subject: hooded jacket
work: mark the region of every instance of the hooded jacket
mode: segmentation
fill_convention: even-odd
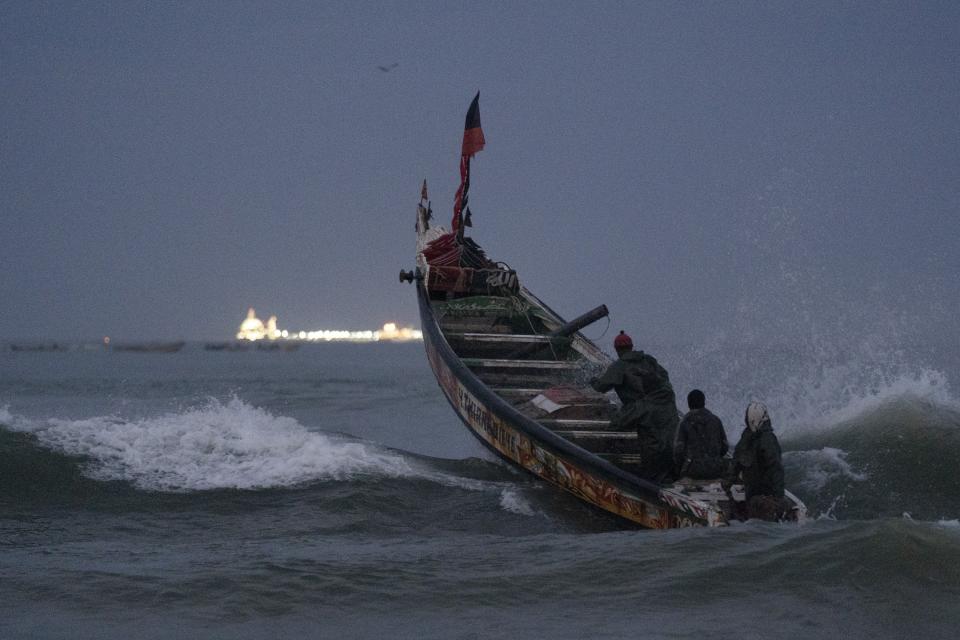
[[[613,362],[603,374],[592,383],[593,388],[601,393],[614,389],[624,406],[642,400],[656,404],[667,404],[675,407],[675,395],[667,372],[654,357],[641,351],[629,351],[621,355],[617,361]]]
[[[618,359],[609,366],[602,376],[591,383],[595,391],[604,392],[614,389],[623,404],[622,408],[611,421],[611,428],[615,430],[636,429],[638,435],[636,446],[643,462],[645,477],[659,481],[668,476],[672,468],[672,449],[678,418],[673,389],[667,372],[654,357],[639,351],[621,352]]]
[[[780,498],[784,498],[784,474],[780,444],[768,420],[762,424],[756,432],[747,427],[743,432],[734,452],[735,473],[741,473],[744,482],[747,501],[754,496],[765,495]]]

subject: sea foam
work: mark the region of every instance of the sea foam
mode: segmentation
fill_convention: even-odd
[[[251,489],[292,486],[320,480],[343,480],[365,475],[396,477],[431,475],[418,472],[402,454],[379,449],[373,445],[310,431],[293,419],[274,415],[237,399],[224,402],[210,400],[204,405],[179,412],[133,420],[107,416],[73,420],[63,419],[33,420],[11,415],[7,408],[0,408],[0,421],[14,430],[33,434],[43,446],[62,453],[86,458],[85,474],[97,480],[118,480],[130,482],[139,489],[157,491],[185,491],[219,489]]]
[[[876,410],[893,401],[907,399],[917,400],[959,410],[960,406],[950,392],[946,377],[942,372],[930,369],[921,369],[914,372],[899,372],[894,375],[885,375],[881,372],[867,372],[856,369],[853,364],[828,369],[822,372],[822,378],[812,385],[809,379],[793,379],[787,382],[787,389],[780,399],[785,414],[784,421],[792,431],[819,431],[850,420]]]
[[[102,416],[74,420],[57,418],[36,420],[11,414],[8,407],[0,405],[0,423],[12,430],[33,434],[42,446],[66,455],[84,457],[84,474],[97,481],[126,481],[145,491],[178,492],[224,489],[257,489],[290,487],[320,481],[342,481],[369,478],[403,478],[424,480],[454,489],[476,492],[508,493],[510,483],[481,480],[437,470],[424,461],[370,443],[309,430],[292,418],[277,416],[236,398],[223,402],[211,399],[203,405],[172,413],[138,419]],[[521,503],[508,500],[500,506],[510,511],[523,512]]]
[[[870,368],[862,363],[852,362],[840,365],[812,367],[807,371],[791,373],[782,380],[770,383],[764,390],[738,396],[730,389],[724,389],[708,401],[713,411],[723,419],[731,442],[736,442],[743,427],[742,417],[747,401],[761,400],[769,409],[775,432],[782,438],[798,437],[826,433],[841,425],[896,404],[913,403],[956,412],[960,411],[960,403],[952,393],[947,376],[939,371],[927,368],[886,371],[882,367]]]
[[[868,473],[855,471],[846,459],[848,454],[845,450],[829,447],[825,447],[821,449],[801,451],[787,452],[784,457],[789,461],[797,460],[805,473],[800,485],[810,491],[819,491],[832,481],[843,478],[861,483],[869,478]]]
[[[504,488],[500,495],[500,505],[505,511],[519,515],[528,516],[533,516],[537,514],[533,508],[518,492],[515,488]]]

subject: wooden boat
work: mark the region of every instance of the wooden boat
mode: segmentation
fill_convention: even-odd
[[[16,352],[64,352],[69,350],[67,345],[56,343],[33,343],[19,344],[15,343],[9,345],[10,350]]]
[[[128,343],[116,344],[111,347],[114,351],[126,352],[149,353],[174,353],[180,351],[185,345],[185,341],[177,341],[175,342],[160,342],[138,343]]]
[[[735,484],[727,493],[718,481],[693,481],[685,479],[662,486],[641,478],[636,472],[642,463],[636,450],[637,432],[612,429],[611,418],[618,408],[613,400],[589,387],[588,380],[609,365],[611,359],[578,330],[607,313],[604,306],[568,323],[521,284],[515,271],[500,263],[491,262],[477,245],[463,235],[463,218],[454,217],[455,233],[434,225],[424,185],[416,221],[417,241],[416,270],[401,273],[399,278],[416,284],[424,342],[429,363],[446,398],[469,430],[497,455],[590,504],[643,527],[656,529],[695,526],[721,526],[745,514],[743,487]],[[798,521],[806,518],[803,502],[787,492],[791,506],[784,519]],[[464,178],[469,186],[469,163]]]
[[[249,351],[251,343],[247,342],[234,341],[230,342],[205,343],[204,349],[208,351],[226,351],[230,352],[243,351]]]

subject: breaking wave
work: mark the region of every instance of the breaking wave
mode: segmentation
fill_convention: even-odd
[[[104,416],[77,420],[51,419],[40,421],[16,419],[8,414],[6,422],[15,430],[30,433],[44,446],[60,453],[86,458],[85,471],[89,477],[99,480],[124,480],[143,490],[168,491],[219,489],[249,489],[295,485],[319,479],[342,479],[361,474],[400,476],[413,474],[411,467],[401,456],[377,451],[361,443],[344,441],[309,431],[292,419],[274,416],[234,398],[224,404],[216,401],[182,412],[135,420]]]
[[[785,439],[784,461],[790,486],[796,487],[815,513],[838,518],[872,519],[879,517],[898,517],[905,512],[918,520],[947,522],[957,518],[960,512],[956,497],[960,484],[956,471],[960,466],[960,412],[953,406],[908,394],[888,398],[865,411],[848,413],[849,417],[836,422],[828,428],[794,434]]]
[[[870,478],[868,473],[855,471],[847,460],[848,452],[832,447],[824,447],[818,450],[787,452],[788,459],[792,457],[796,458],[796,463],[802,470],[803,475],[800,481],[800,488],[815,492],[821,490],[830,483],[840,479],[848,479],[855,482],[861,482]]]
[[[330,515],[330,522],[381,522],[383,526],[396,526],[395,518],[429,528],[452,512],[475,511],[480,523],[491,511],[548,520],[523,497],[525,483],[533,482],[499,463],[474,458],[446,460],[393,449],[339,435],[312,431],[291,418],[276,415],[235,398],[227,401],[209,400],[204,404],[177,412],[137,419],[103,416],[80,419],[33,419],[12,414],[7,407],[0,406],[0,502],[15,505],[40,501],[76,504],[144,505],[179,495],[202,500],[204,492],[223,490],[295,490],[310,487],[309,497],[290,495],[290,499],[301,500]],[[223,496],[214,499],[221,509],[225,503]],[[344,504],[352,517],[338,511]]]
[[[920,402],[960,411],[960,405],[951,394],[945,374],[935,370],[923,369],[911,372],[885,373],[881,371],[866,371],[856,365],[845,365],[826,369],[815,376],[797,376],[789,378],[774,399],[781,411],[780,421],[784,431],[792,435],[821,431],[885,409],[892,404],[907,402]]]
[[[293,419],[274,415],[237,399],[224,402],[210,400],[205,405],[175,413],[133,420],[104,416],[73,420],[61,419],[32,420],[11,415],[7,408],[0,409],[0,422],[13,431],[30,434],[43,447],[64,455],[83,458],[83,475],[98,481],[127,481],[140,490],[174,492],[220,489],[256,489],[294,486],[321,480],[346,480],[364,476],[391,477],[413,477],[436,476],[438,480],[454,483],[458,480],[419,469],[406,456],[368,444],[308,430]]]

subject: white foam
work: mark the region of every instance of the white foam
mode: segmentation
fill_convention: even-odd
[[[821,433],[896,403],[920,403],[953,412],[960,411],[960,398],[952,393],[950,380],[945,372],[931,366],[913,350],[905,346],[901,335],[910,335],[900,326],[887,326],[882,317],[870,319],[878,325],[864,332],[838,326],[834,332],[822,333],[811,327],[806,336],[803,331],[792,332],[790,341],[716,344],[712,350],[693,351],[680,356],[675,386],[677,390],[705,386],[709,407],[724,420],[730,435],[736,438],[743,427],[743,412],[749,401],[758,399],[769,407],[774,429],[779,434],[789,436]]]
[[[506,488],[501,492],[500,499],[500,506],[506,511],[516,514],[526,516],[532,516],[536,515],[536,511],[532,507],[519,493],[515,488]]]
[[[180,412],[136,420],[105,416],[76,420],[54,419],[35,421],[14,417],[4,408],[0,418],[13,429],[33,433],[44,446],[64,453],[89,458],[84,472],[95,479],[127,481],[144,490],[177,491],[220,489],[250,489],[296,485],[318,480],[342,480],[364,475],[375,475],[392,477],[423,476],[402,455],[377,449],[373,446],[310,431],[291,418],[276,416],[234,398],[226,403],[211,401],[205,405]]]
[[[835,496],[830,506],[816,517],[816,520],[821,521],[827,520],[832,521],[836,521],[837,519],[834,513],[837,507],[845,500],[845,496],[842,494],[838,496]]]
[[[858,370],[856,381],[849,366],[833,368],[824,372],[824,381],[814,387],[795,379],[790,382],[793,388],[806,388],[805,392],[793,395],[794,401],[786,406],[786,421],[796,430],[818,430],[848,421],[875,410],[894,400],[911,399],[953,408],[960,408],[957,402],[950,393],[946,377],[942,372],[928,369],[886,377],[878,372],[872,376]],[[874,379],[866,383],[862,382],[864,377]]]
[[[845,450],[829,447],[825,447],[818,450],[788,452],[783,455],[787,459],[799,459],[804,475],[800,485],[811,491],[818,491],[826,486],[829,482],[841,478],[846,478],[858,482],[866,481],[869,477],[867,473],[855,471],[846,459],[848,454]]]
[[[719,395],[711,400],[714,412],[723,418],[731,442],[736,442],[743,427],[742,416],[748,400],[761,400],[769,409],[776,434],[782,437],[799,436],[826,432],[841,424],[853,421],[873,412],[880,411],[893,403],[904,402],[936,407],[952,411],[960,411],[960,402],[952,395],[946,375],[936,370],[925,369],[888,375],[879,370],[871,372],[854,363],[837,367],[825,368],[792,376],[764,392],[756,395],[735,397]]]
[[[293,486],[324,480],[349,480],[366,476],[417,478],[453,488],[470,491],[508,491],[506,483],[483,481],[429,469],[396,452],[365,443],[308,430],[292,418],[277,416],[235,398],[225,403],[211,399],[205,405],[155,417],[131,420],[109,415],[76,420],[60,419],[33,420],[11,414],[7,406],[0,406],[0,422],[14,430],[33,434],[43,446],[63,453],[88,458],[83,472],[93,479],[127,481],[144,490],[173,492],[219,489],[256,489]],[[522,510],[519,497],[504,508]]]
[[[956,519],[950,520],[940,520],[937,524],[943,527],[960,529],[960,520]]]

